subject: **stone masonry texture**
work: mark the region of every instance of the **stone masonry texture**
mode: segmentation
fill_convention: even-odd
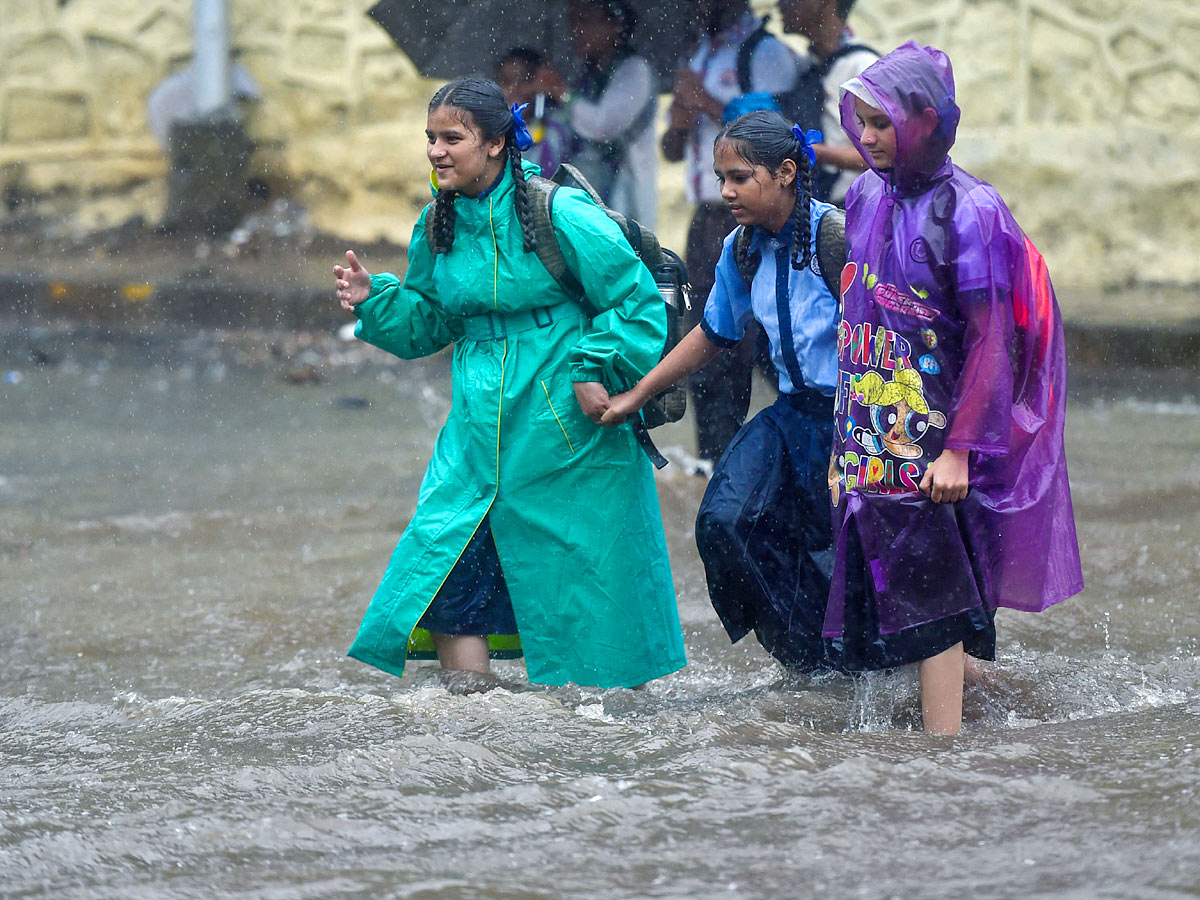
[[[1184,287],[1200,281],[1200,70],[1200,0],[861,0],[850,21],[861,39],[884,51],[910,38],[946,49],[954,62],[963,117],[954,159],[997,186],[1049,261],[1057,283],[1077,290],[1116,289],[1131,285]],[[0,0],[0,222],[32,209],[80,231],[115,226],[135,215],[157,222],[166,202],[166,159],[146,126],[145,101],[154,85],[189,58],[191,37],[191,0]],[[370,0],[229,0],[232,44],[263,90],[263,98],[248,110],[247,128],[256,145],[254,168],[274,191],[307,207],[317,228],[352,239],[404,241],[429,190],[423,136],[425,103],[438,83],[422,78],[381,29],[364,15]],[[687,217],[678,166],[662,165],[660,229],[666,242],[681,246]]]

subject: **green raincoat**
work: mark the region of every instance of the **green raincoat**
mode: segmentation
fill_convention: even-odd
[[[372,276],[370,297],[356,308],[358,337],[403,358],[419,358],[453,344],[452,410],[439,434],[418,497],[416,513],[403,533],[349,654],[388,672],[402,675],[413,630],[484,518],[488,518],[518,627],[530,682],[608,687],[640,684],[685,666],[685,654],[652,469],[629,428],[600,428],[584,416],[574,397],[573,382],[600,381],[612,392],[627,389],[659,361],[667,331],[664,307],[653,280],[607,215],[580,191],[561,188],[554,199],[553,223],[567,262],[599,314],[590,319],[562,292],[534,253],[525,253],[509,167],[497,185],[478,198],[457,198],[454,242],[450,252],[434,256],[425,233],[428,205],[413,230],[404,282],[389,274]]]

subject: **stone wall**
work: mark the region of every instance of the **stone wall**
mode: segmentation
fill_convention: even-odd
[[[954,59],[963,118],[954,160],[997,185],[1050,260],[1059,284],[1085,289],[1141,283],[1188,285],[1200,280],[1200,176],[1200,61],[1200,3],[1186,0],[941,0],[861,0],[852,20],[861,38],[884,50],[911,37],[944,48]],[[188,58],[191,29],[191,0],[0,0],[0,186],[6,203],[0,221],[31,209],[81,230],[115,225],[136,214],[154,222],[163,212],[165,159],[146,126],[145,99],[155,84]],[[428,192],[422,135],[425,102],[436,84],[420,77],[381,29],[363,15],[371,0],[229,0],[234,43],[264,92],[247,121],[258,148],[255,164],[275,190],[307,206],[317,227],[353,238],[404,240]],[[677,166],[662,167],[662,229],[666,241],[680,245],[686,218]]]
[[[1131,283],[1189,285],[1200,280],[1200,156],[1195,149],[1200,131],[1200,4],[1193,0],[945,0],[863,0],[853,20],[860,35],[884,49],[911,38],[946,49],[954,63],[958,98],[963,114],[953,158],[960,165],[997,186],[1031,237],[1043,248],[1062,288],[1122,287]]]

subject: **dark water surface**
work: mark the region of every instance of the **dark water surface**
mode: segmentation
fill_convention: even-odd
[[[1200,469],[1200,410],[1190,373],[1074,372],[1068,440],[1087,592],[1041,616],[1000,613],[1000,657],[986,686],[967,689],[965,735],[955,739],[921,735],[914,673],[903,671],[862,680],[789,678],[751,639],[731,647],[709,606],[690,528],[705,482],[685,471],[687,426],[657,434],[676,460],[658,479],[691,665],[641,691],[528,687],[520,662],[497,665],[514,687],[466,697],[449,694],[426,663],[397,681],[343,655],[405,521],[449,394],[444,360],[405,365],[333,340],[311,347],[281,335],[31,335],[8,328],[0,351],[0,896],[58,898],[732,898],[1172,898],[1200,896]]]

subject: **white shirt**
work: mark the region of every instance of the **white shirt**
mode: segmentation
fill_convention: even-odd
[[[726,104],[742,94],[737,75],[738,48],[745,39],[759,27],[759,20],[751,13],[747,13],[736,23],[699,48],[688,63],[689,69],[703,77],[704,89],[719,102]],[[692,130],[685,149],[686,194],[690,203],[722,203],[720,192],[713,171],[713,143],[722,123],[705,115]],[[750,89],[775,94],[783,93],[794,85],[798,69],[798,61],[794,53],[774,36],[768,35],[756,46],[750,61]]]
[[[621,136],[636,120],[648,103],[654,102],[654,73],[649,63],[643,57],[631,56],[618,63],[604,92],[594,102],[577,96],[569,105],[569,124],[572,130],[585,140],[604,143]],[[645,128],[627,140],[627,151],[618,169],[610,203],[611,207],[652,230],[655,226],[657,209],[657,172],[658,154],[655,133],[655,116],[651,116]]]
[[[846,54],[835,61],[823,80],[825,94],[820,126],[826,144],[830,147],[851,147],[850,138],[841,127],[840,110],[840,86],[858,75],[879,58],[875,53],[867,50],[858,50]],[[831,189],[829,200],[834,203],[841,204],[850,185],[862,171],[850,169],[839,169],[840,174]],[[836,167],[822,167],[832,172]]]

